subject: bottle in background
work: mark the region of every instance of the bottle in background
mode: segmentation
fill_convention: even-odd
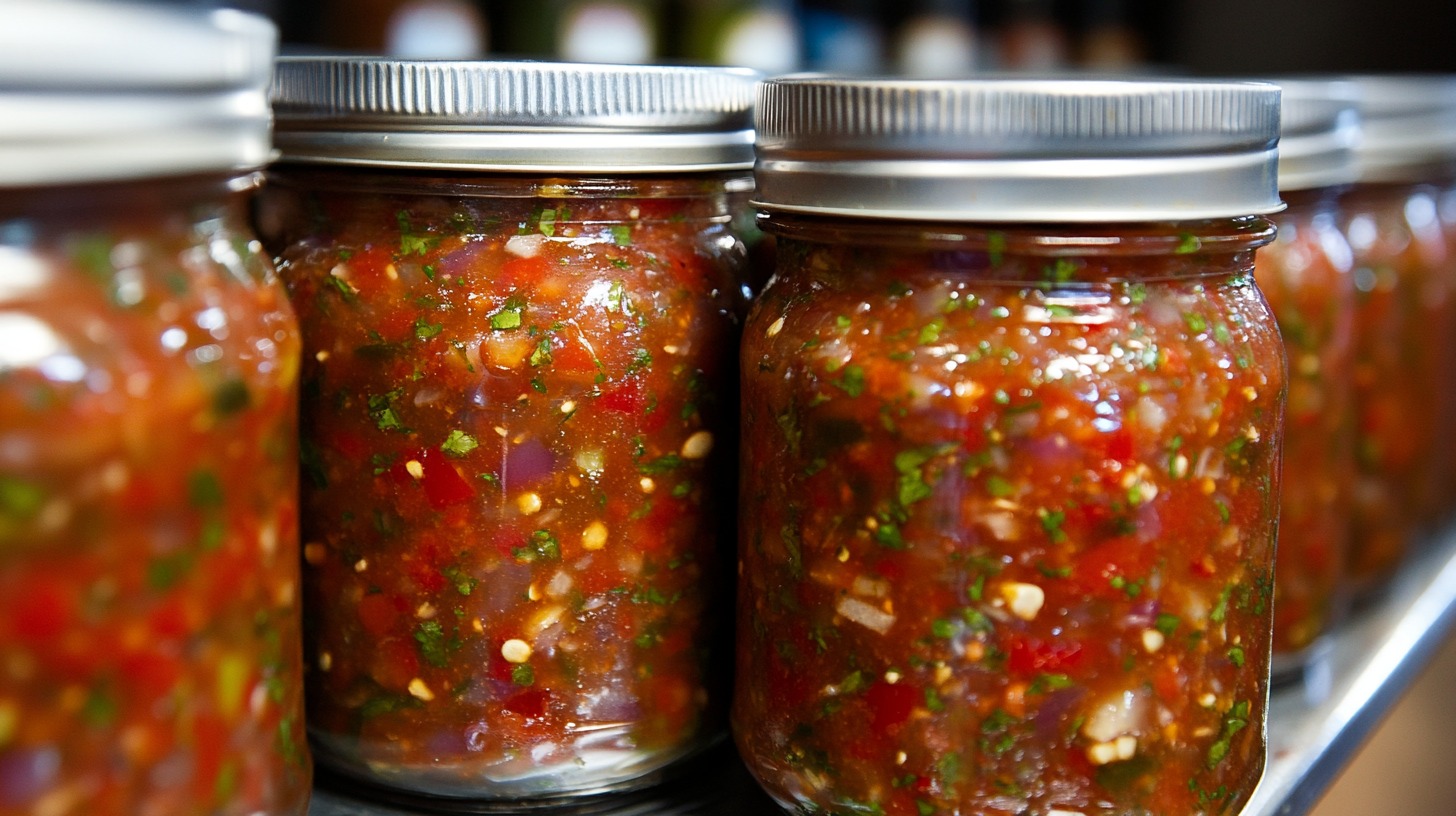
[[[793,0],[684,0],[672,5],[679,18],[664,24],[664,31],[670,33],[670,48],[675,54],[693,62],[748,67],[769,74],[783,74],[798,70],[802,64],[801,32]]]
[[[1070,63],[1067,34],[1057,19],[1051,0],[1007,0],[1003,7],[997,38],[997,47],[1000,67],[1008,70],[1047,71],[1063,69]]]
[[[845,0],[839,3],[828,0],[809,0],[801,5],[800,14],[804,45],[805,68],[812,71],[849,74],[869,74],[881,71],[883,67],[883,32],[876,13],[878,5],[872,0]]]
[[[1077,49],[1077,63],[1081,67],[1099,70],[1126,71],[1135,69],[1146,61],[1146,47],[1141,35],[1133,23],[1128,0],[1088,0],[1083,6],[1082,28]]]
[[[905,15],[895,24],[892,45],[893,71],[903,76],[921,78],[950,78],[970,75],[976,69],[979,50],[975,25],[975,0],[916,0],[908,5]]]

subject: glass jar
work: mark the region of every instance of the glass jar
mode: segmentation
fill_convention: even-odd
[[[115,4],[19,3],[0,35],[0,282],[0,813],[304,814],[310,793],[310,765],[304,740],[298,584],[296,399],[300,339],[292,310],[247,222],[247,201],[269,149],[266,95],[275,31],[264,19],[236,13],[196,14]],[[138,57],[122,65],[93,61],[98,39]],[[172,48],[184,40],[202,49],[195,55]]]
[[[1358,80],[1362,136],[1356,155],[1360,181],[1342,201],[1344,230],[1354,252],[1357,293],[1355,383],[1358,421],[1355,537],[1350,560],[1351,579],[1358,594],[1370,595],[1384,586],[1420,536],[1440,522],[1455,467],[1448,430],[1456,420],[1456,387],[1450,373],[1456,370],[1456,279],[1450,272],[1453,254],[1443,234],[1437,207],[1439,167],[1449,149],[1441,111],[1431,101],[1436,89],[1423,79],[1365,78]]]
[[[1268,85],[1027,81],[894,82],[771,80],[760,95],[758,201],[778,246],[779,268],[744,325],[738,670],[733,725],[746,764],[774,799],[796,811],[903,813],[1198,813],[1238,811],[1263,770],[1284,362],[1274,320],[1253,281],[1253,250],[1273,238],[1272,224],[1255,214],[1279,209],[1274,172],[1278,90]],[[1107,115],[1127,108],[1154,111],[1140,123]],[[914,116],[927,110],[964,112],[942,120]],[[1181,122],[1156,111],[1199,111]],[[1214,144],[1229,149],[1220,160],[1204,161]]]
[[[284,60],[279,69],[280,144],[285,155],[264,220],[304,331],[304,527],[310,729],[321,759],[353,776],[421,793],[510,803],[635,785],[721,734],[726,627],[733,493],[729,467],[736,444],[734,362],[744,298],[745,245],[733,227],[734,207],[749,188],[751,74],[728,71],[489,63],[418,64],[363,60]],[[323,127],[350,139],[364,119],[318,122],[313,94],[363,94],[365,84],[314,85],[308,80],[341,64],[359,73],[446,70],[457,82],[557,88],[553,118],[529,118],[532,98],[508,94],[429,119],[413,147],[377,153],[399,167],[370,169],[351,148],[331,152]],[[473,130],[448,127],[465,121],[517,121],[505,129]],[[694,121],[687,133],[671,131],[673,122]]]
[[[1344,82],[1281,79],[1282,103],[1279,180],[1288,209],[1272,217],[1278,227],[1278,240],[1258,252],[1254,275],[1278,320],[1290,368],[1282,468],[1281,511],[1275,575],[1274,673],[1276,680],[1297,677],[1341,616],[1348,594],[1343,575],[1351,536],[1355,452],[1353,384],[1355,291],[1352,253],[1341,229],[1339,194],[1354,178],[1353,144],[1357,132],[1354,87]]]

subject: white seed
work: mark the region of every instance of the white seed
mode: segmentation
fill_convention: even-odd
[[[327,672],[331,670],[332,664],[332,656],[330,652],[324,651],[318,655],[318,667],[323,671]]]
[[[528,599],[534,602],[541,599],[542,595],[535,583],[533,583],[528,586],[527,595]]]
[[[1102,742],[1091,745],[1087,750],[1087,756],[1090,762],[1095,765],[1105,765],[1117,760],[1118,756],[1117,747],[1114,742]]]
[[[436,697],[422,679],[418,678],[413,678],[408,685],[408,690],[411,695],[420,700],[426,702],[430,702]]]
[[[647,494],[653,493],[655,489],[655,483],[653,479],[644,476],[639,480],[639,484],[642,491]]]
[[[1165,637],[1162,632],[1151,629],[1142,631],[1142,642],[1145,650],[1151,653],[1156,652],[1161,649],[1165,642]]]
[[[502,656],[509,662],[518,664],[527,662],[532,654],[532,646],[523,640],[514,638],[506,641],[502,644],[501,651]]]
[[[367,570],[369,565],[367,560],[362,558],[355,562],[354,568],[357,573],[361,573]]]
[[[898,751],[895,757],[895,761],[896,765],[903,765],[908,759],[906,752],[902,751]]]
[[[1045,602],[1045,594],[1041,587],[1033,584],[1014,582],[1009,582],[1001,585],[1000,590],[1002,595],[1013,614],[1026,621],[1034,620]]]
[[[1205,693],[1198,698],[1198,703],[1201,707],[1208,708],[1214,707],[1217,701],[1216,696],[1211,693]]]
[[[433,618],[437,615],[437,610],[435,606],[427,601],[425,601],[418,606],[415,612],[417,618],[424,620],[428,620]]]
[[[1136,753],[1138,742],[1136,737],[1129,735],[1125,735],[1117,738],[1114,743],[1118,760],[1127,760],[1132,758]]]
[[[571,400],[565,400],[560,406],[560,412],[563,414],[572,414],[576,409],[576,403]]]
[[[534,637],[559,622],[565,612],[565,607],[554,604],[549,604],[540,608],[528,619],[526,627],[528,634]]]
[[[786,320],[781,316],[767,327],[765,337],[773,337],[782,331]]]
[[[330,353],[326,350],[320,350],[315,355],[316,360],[320,363],[326,362],[330,358]]]
[[[542,506],[542,501],[540,496],[534,492],[528,492],[520,495],[517,499],[517,506],[520,513],[527,516],[533,515],[541,510]]]
[[[422,464],[417,460],[412,459],[405,462],[405,468],[408,474],[417,480],[422,479],[424,472]]]
[[[691,460],[701,459],[707,456],[713,448],[714,440],[712,433],[706,430],[699,430],[687,438],[683,444],[680,453],[683,458]]]
[[[584,549],[591,551],[599,550],[605,547],[608,536],[607,526],[600,521],[594,521],[583,530],[582,537],[582,545]]]

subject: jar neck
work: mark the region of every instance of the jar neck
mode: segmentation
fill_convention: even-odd
[[[1091,283],[1131,279],[1187,278],[1253,273],[1253,250],[1274,240],[1276,228],[1268,219],[1254,216],[1213,221],[1082,225],[1078,224],[1014,225],[905,222],[768,213],[760,215],[760,227],[779,238],[780,256],[815,250],[815,245],[878,260],[868,263],[889,269],[902,260],[913,265],[999,282],[1037,285]]]
[[[745,172],[606,176],[598,175],[586,176],[538,174],[513,174],[334,167],[299,164],[280,164],[269,171],[269,183],[311,191],[390,195],[421,195],[459,197],[544,199],[605,199],[624,198],[724,200],[724,196],[744,194],[752,190],[752,175]]]
[[[170,229],[191,229],[201,222],[219,219],[238,225],[246,224],[247,202],[262,180],[261,172],[244,174],[202,175],[48,187],[0,189],[0,243],[12,243],[11,233],[17,230],[26,231],[32,225],[44,231],[96,230],[153,232]]]

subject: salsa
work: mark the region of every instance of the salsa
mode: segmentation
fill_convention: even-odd
[[[0,192],[0,814],[303,814],[309,797],[310,765],[304,741],[298,584],[296,404],[300,336],[282,288],[247,226],[245,205],[223,180],[206,179]]]
[[[1354,382],[1357,415],[1355,529],[1349,567],[1352,582],[1361,593],[1375,590],[1398,568],[1416,536],[1441,518],[1443,497],[1442,475],[1447,471],[1442,440],[1449,431],[1451,392],[1446,374],[1456,368],[1451,337],[1456,330],[1456,282],[1446,273],[1449,254],[1439,225],[1433,191],[1424,185],[1362,184],[1343,199],[1344,231],[1354,252],[1356,296]]]
[[[734,491],[726,470],[735,449],[733,364],[745,294],[741,279],[745,247],[732,228],[728,201],[739,197],[746,178],[711,174],[653,179],[537,179],[481,175],[444,178],[283,168],[267,221],[278,224],[280,267],[303,326],[303,520],[310,724],[322,757],[355,775],[434,794],[495,798],[536,797],[625,784],[703,745],[720,728],[725,654],[713,641],[726,633],[725,590]]]
[[[738,682],[733,717],[737,741],[750,769],[774,798],[798,814],[1185,814],[1238,812],[1262,772],[1284,363],[1272,316],[1253,282],[1253,249],[1273,238],[1269,222],[1256,218],[1183,224],[1047,229],[875,223],[772,213],[764,226],[778,241],[779,272],[755,304],[744,330]]]
[[[1337,203],[1322,191],[1285,192],[1290,208],[1276,217],[1278,240],[1257,252],[1254,274],[1278,321],[1290,370],[1282,463],[1279,539],[1276,562],[1273,648],[1276,668],[1298,668],[1299,656],[1332,628],[1344,595],[1344,566],[1350,544],[1354,485],[1353,325],[1355,297],[1352,252],[1339,227]]]

